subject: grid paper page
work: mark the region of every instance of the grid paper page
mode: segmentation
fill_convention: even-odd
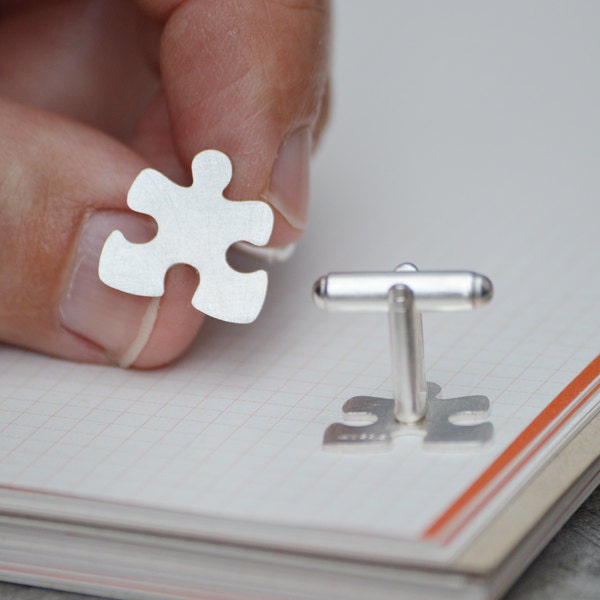
[[[577,34],[590,37],[585,50],[565,45],[564,73],[540,73],[534,85],[511,83],[514,73],[499,70],[508,58],[490,51],[511,30],[512,47],[505,49],[526,74],[536,54],[528,42],[531,28],[542,27],[535,18],[524,23],[521,35],[502,21],[480,38],[491,25],[486,14],[475,12],[477,39],[489,53],[473,54],[464,40],[452,37],[452,14],[441,21],[420,9],[394,2],[398,24],[409,10],[411,26],[399,38],[383,35],[390,19],[374,16],[362,4],[340,6],[337,48],[338,95],[352,100],[341,106],[315,166],[312,222],[295,256],[286,264],[270,268],[270,289],[263,315],[250,327],[210,323],[187,356],[170,368],[144,373],[72,364],[8,348],[0,349],[0,484],[235,519],[416,539],[600,351],[600,279],[595,275],[599,262],[597,170],[585,170],[600,138],[597,110],[598,87],[578,63],[599,42],[587,28]],[[441,385],[444,397],[483,393],[492,400],[493,444],[474,453],[426,453],[418,437],[399,437],[390,453],[349,455],[321,451],[324,428],[341,419],[342,402],[354,395],[391,396],[387,322],[383,315],[324,314],[311,305],[310,290],[315,278],[331,270],[390,270],[407,259],[426,269],[470,269],[492,278],[497,292],[491,305],[474,313],[425,316],[427,378]],[[381,44],[378,62],[369,70],[362,50],[352,45],[352,24],[362,19],[373,28],[368,38]],[[555,92],[541,109],[535,103],[538,86]],[[508,81],[500,99],[486,88],[499,77]],[[558,145],[542,126],[550,123],[565,134]],[[495,74],[474,79],[470,70],[485,64]],[[597,397],[574,419],[571,428],[599,405]],[[409,76],[411,87],[389,75],[401,67]],[[445,51],[443,64],[429,54],[430,44]],[[408,44],[413,44],[410,56],[393,44]],[[374,89],[383,109],[373,110]],[[564,16],[565,27],[578,25]]]
[[[314,309],[307,298],[292,307],[293,321],[288,316],[291,300],[265,309],[269,317],[240,333],[237,327],[213,325],[190,355],[174,367],[153,373],[136,373],[104,368],[72,365],[7,349],[2,352],[2,483],[32,488],[237,518],[317,527],[351,529],[376,534],[416,537],[447,504],[501,451],[595,354],[599,330],[593,308],[585,302],[564,321],[548,300],[527,320],[518,317],[510,328],[514,305],[499,292],[495,308],[463,320],[461,328],[450,314],[438,330],[434,324],[427,329],[429,378],[442,385],[446,396],[484,392],[493,400],[494,445],[474,454],[443,455],[422,451],[420,438],[398,438],[390,454],[346,456],[322,452],[320,445],[325,426],[340,419],[341,403],[351,395],[390,395],[389,362],[384,319],[323,315]],[[394,506],[402,501],[402,518],[394,519]],[[294,272],[281,273],[283,284]]]

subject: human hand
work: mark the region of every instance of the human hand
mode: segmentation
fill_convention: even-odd
[[[226,195],[232,199],[265,199],[275,208],[275,225],[269,246],[285,247],[300,237],[307,213],[309,155],[327,118],[328,86],[329,9],[327,0],[88,0],[42,1],[0,1],[0,304],[0,340],[69,359],[147,368],[167,363],[183,352],[198,332],[204,317],[189,304],[199,279],[189,267],[177,267],[168,272],[165,295],[159,300],[123,294],[102,284],[97,275],[98,258],[105,238],[117,228],[131,241],[149,241],[156,231],[151,220],[127,210],[125,195],[134,178],[144,168],[151,165],[178,183],[189,184],[189,165],[196,152],[215,147],[231,156],[235,173]]]

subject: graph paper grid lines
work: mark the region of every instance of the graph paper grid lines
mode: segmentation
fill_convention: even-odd
[[[220,518],[416,540],[598,354],[600,334],[600,278],[588,276],[597,267],[600,245],[593,219],[575,219],[572,206],[556,204],[541,213],[521,197],[489,204],[475,216],[486,219],[485,227],[473,228],[470,205],[457,202],[453,211],[436,199],[414,204],[415,219],[439,213],[457,243],[433,243],[417,228],[397,232],[405,214],[402,203],[388,203],[365,220],[362,210],[345,210],[344,196],[317,201],[313,223],[296,255],[287,264],[271,267],[270,290],[263,313],[255,323],[244,327],[208,322],[191,351],[174,365],[152,372],[123,371],[116,368],[73,364],[6,347],[0,348],[0,485]],[[442,398],[482,393],[490,398],[495,437],[490,445],[470,454],[425,452],[419,437],[398,436],[390,453],[353,455],[324,452],[320,446],[325,427],[342,419],[342,403],[355,395],[391,396],[387,321],[384,315],[323,314],[312,305],[309,294],[315,278],[329,271],[392,268],[404,260],[412,260],[422,268],[470,268],[490,276],[496,287],[492,304],[472,313],[424,316],[427,379],[442,386]],[[519,476],[527,479],[575,431],[600,402],[595,396]],[[344,214],[344,234],[333,238],[325,233],[332,214]],[[583,198],[577,214],[587,214],[593,200]],[[379,234],[375,241],[367,236],[377,225]],[[351,232],[364,231],[362,244]]]

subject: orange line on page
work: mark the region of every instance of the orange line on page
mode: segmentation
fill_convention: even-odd
[[[430,539],[439,535],[459,513],[492,483],[504,469],[522,453],[561,412],[565,410],[600,374],[600,354],[573,380],[562,391],[530,424],[482,474],[423,534],[423,539]]]
[[[551,430],[521,459],[517,463],[507,474],[478,500],[470,509],[462,522],[457,523],[455,528],[449,532],[443,541],[447,543],[451,542],[467,524],[469,518],[480,512],[492,499],[546,444],[563,425],[570,420],[573,415],[593,396],[600,390],[600,383],[597,383],[557,424],[553,426]]]

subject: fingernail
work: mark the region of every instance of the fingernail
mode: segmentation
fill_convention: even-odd
[[[240,253],[270,264],[275,264],[287,261],[293,254],[297,245],[294,243],[281,247],[261,247],[250,244],[246,242],[239,242],[233,245],[233,249]]]
[[[279,153],[272,170],[268,200],[276,210],[280,212],[292,227],[302,231],[306,226],[308,211],[310,172],[311,133],[309,129],[302,129],[282,144]]]
[[[130,295],[111,288],[100,281],[98,274],[98,264],[101,251],[107,237],[113,230],[120,230],[129,241],[136,242],[148,241],[156,234],[154,225],[138,216],[118,211],[106,211],[93,214],[84,225],[81,233],[72,277],[60,308],[60,317],[63,326],[70,331],[100,346],[114,362],[123,366],[130,366],[141,352],[152,330],[158,309],[156,299]]]

